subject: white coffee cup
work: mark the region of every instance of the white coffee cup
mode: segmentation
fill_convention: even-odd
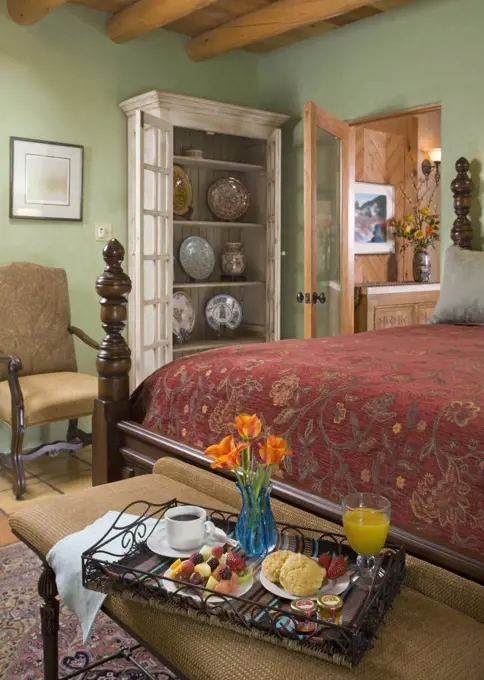
[[[206,540],[210,540],[214,533],[216,528],[212,522],[207,520],[207,516],[206,512],[203,508],[195,506],[178,506],[167,510],[164,516],[165,522],[166,538],[167,542],[171,548],[182,551],[193,550],[201,547]]]

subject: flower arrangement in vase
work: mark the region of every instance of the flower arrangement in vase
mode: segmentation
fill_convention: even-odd
[[[389,223],[395,235],[402,239],[401,250],[403,251],[410,246],[414,248],[413,267],[413,277],[415,282],[428,283],[430,279],[431,269],[430,255],[428,249],[435,246],[435,242],[439,240],[440,221],[435,209],[432,205],[435,189],[430,189],[425,179],[418,183],[412,175],[412,182],[415,195],[415,200],[410,199],[402,186],[401,190],[404,197],[413,210],[402,220],[391,219]]]
[[[269,434],[263,441],[258,443],[258,448],[254,454],[253,448],[262,433],[262,423],[256,415],[240,414],[235,420],[234,426],[240,438],[237,442],[232,435],[226,436],[220,443],[207,447],[204,455],[212,459],[211,467],[233,471],[236,477],[236,484],[241,494],[242,508],[236,525],[235,534],[242,548],[248,556],[264,556],[275,547],[277,540],[277,529],[270,505],[271,479],[273,471],[277,469],[284,457],[292,453],[285,439]]]

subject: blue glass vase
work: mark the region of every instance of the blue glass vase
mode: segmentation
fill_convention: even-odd
[[[267,488],[261,488],[257,496],[251,485],[242,485],[237,481],[237,486],[241,494],[242,500],[242,508],[236,526],[235,535],[246,555],[250,557],[259,556],[264,556],[277,545],[277,526],[272,511],[270,501],[271,485]]]

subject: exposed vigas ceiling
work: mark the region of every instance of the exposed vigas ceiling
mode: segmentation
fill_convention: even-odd
[[[72,0],[76,3],[111,14],[106,25],[106,33],[115,43],[124,43],[161,26],[192,37],[187,44],[187,55],[194,61],[201,61],[240,48],[256,52],[267,52],[387,11],[413,0],[134,0]],[[20,24],[34,24],[61,5],[65,4],[67,0],[8,0],[8,10],[13,20]]]

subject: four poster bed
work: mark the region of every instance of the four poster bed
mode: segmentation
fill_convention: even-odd
[[[96,288],[101,298],[101,319],[106,334],[98,354],[99,396],[95,403],[93,429],[93,482],[100,484],[151,471],[156,459],[170,454],[200,467],[209,467],[202,449],[227,434],[236,414],[255,411],[274,433],[287,438],[294,452],[274,484],[274,495],[314,514],[341,523],[340,498],[352,490],[377,491],[388,496],[392,503],[392,536],[414,554],[484,583],[484,327],[442,324],[407,327],[355,335],[227,347],[179,359],[157,370],[129,396],[130,351],[122,335],[126,318],[126,299],[132,284],[120,266],[125,252],[117,241],[112,241],[104,248],[105,272],[97,279]],[[451,233],[455,246],[471,250],[472,232],[469,218],[472,184],[465,158],[455,163],[458,174],[452,185],[456,218]]]

